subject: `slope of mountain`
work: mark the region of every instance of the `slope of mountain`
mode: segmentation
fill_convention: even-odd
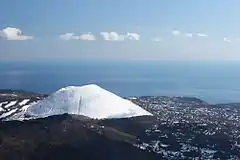
[[[0,90],[0,120],[11,120],[18,119],[20,120],[24,119],[24,114],[27,108],[38,101],[43,99],[48,96],[47,95],[29,92],[25,91],[7,90]]]
[[[117,123],[118,119],[113,119],[106,122],[98,120],[92,120],[78,115],[74,116],[64,114],[62,115],[53,116],[42,119],[38,119],[21,122],[19,121],[10,121],[0,122],[0,159],[11,159],[16,160],[20,159],[31,160],[43,160],[47,159],[56,160],[63,160],[67,159],[72,160],[76,159],[87,160],[103,159],[106,160],[134,160],[132,159],[143,160],[149,159],[153,160],[162,159],[163,156],[141,150],[133,146],[138,140],[135,135],[121,131],[121,125]],[[112,126],[116,120],[116,126],[120,126],[117,129],[107,124],[111,121]],[[133,126],[138,126],[141,124],[136,121],[130,125]],[[128,119],[126,119],[125,123],[121,123],[123,126],[128,125]],[[145,118],[151,117],[150,115]]]
[[[26,114],[37,118],[66,113],[71,114],[84,115],[93,118],[99,118],[97,119],[106,118],[119,118],[139,116],[146,115],[152,115],[152,114],[128,100],[122,98],[108,91],[103,89],[96,85],[92,84],[78,87],[70,86],[59,90],[49,96],[43,100],[38,102],[27,109]]]

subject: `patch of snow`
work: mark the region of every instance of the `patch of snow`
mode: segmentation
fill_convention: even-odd
[[[162,144],[161,142],[160,146],[164,148],[168,147],[170,146],[166,144]]]
[[[133,146],[140,148],[142,150],[146,150],[149,145],[150,144],[144,143],[140,144],[134,144]]]
[[[168,136],[169,135],[165,134],[159,137],[163,138],[168,138]]]
[[[235,142],[235,146],[239,148],[240,148],[240,144],[237,143],[239,142]]]
[[[17,102],[18,101],[12,101],[6,105],[5,104],[5,108],[8,108],[15,105]]]
[[[18,104],[21,106],[22,106],[29,102],[31,100],[29,99],[25,99]]]
[[[1,102],[0,105],[1,108],[2,106],[3,105],[4,105],[8,103],[9,102]]]
[[[13,94],[0,94],[0,96],[12,96],[17,97],[19,95]]]
[[[30,104],[22,106],[19,111],[19,112],[13,114],[9,117],[4,119],[4,121],[19,120],[19,121],[33,119],[30,117],[31,118],[26,118],[25,115],[27,108],[28,108],[33,105],[37,103],[35,102],[31,102]]]
[[[0,105],[0,112],[4,111],[4,110]]]
[[[26,114],[37,118],[66,113],[73,114],[83,115],[92,118],[102,119],[107,118],[123,118],[130,117],[147,115],[151,116],[153,115],[142,108],[128,100],[122,98],[108,91],[103,89],[97,85],[91,84],[92,85],[78,86],[71,86],[63,88],[52,94],[48,97],[38,102],[37,104],[33,105],[27,109]]]
[[[178,121],[174,121],[173,124],[178,124],[180,122]]]
[[[136,100],[138,98],[134,97],[129,97],[130,100]]]
[[[31,105],[26,105],[21,108],[22,111],[26,111]]]
[[[18,108],[16,108],[8,112],[4,113],[1,115],[0,114],[0,118],[4,118],[12,114],[18,110]]]
[[[158,141],[154,144],[153,151],[156,152],[159,150],[159,145],[160,141]]]
[[[146,148],[144,146],[140,146],[140,149],[145,150]]]
[[[215,150],[204,148],[201,149],[201,154],[206,154],[214,156],[212,155],[214,154],[218,151]]]

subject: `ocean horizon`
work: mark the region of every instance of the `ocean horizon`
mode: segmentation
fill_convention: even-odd
[[[96,84],[106,89],[123,97],[134,96],[186,96],[199,98],[209,103],[223,103],[240,102],[240,76],[239,72],[240,68],[240,63],[237,61],[119,61],[96,61],[85,61],[10,61],[0,62],[0,77],[1,81],[0,85],[0,89],[14,89],[45,93],[51,93],[63,87],[70,86],[76,86],[88,84]]]

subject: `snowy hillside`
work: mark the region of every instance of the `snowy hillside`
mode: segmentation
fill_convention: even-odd
[[[101,119],[102,118],[119,118],[139,116],[146,115],[153,115],[142,108],[136,105],[130,101],[122,98],[108,91],[103,89],[97,85],[91,84],[92,85],[78,86],[70,86],[59,90],[43,100],[33,105],[27,109],[26,114],[37,118],[66,113],[73,114],[83,115],[88,117]]]

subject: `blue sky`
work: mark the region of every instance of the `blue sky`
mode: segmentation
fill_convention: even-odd
[[[0,60],[21,60],[70,59],[139,59],[144,60],[153,59],[162,60],[166,59],[177,60],[221,60],[225,59],[230,60],[240,59],[240,23],[239,18],[240,12],[239,8],[240,4],[240,0],[200,0],[196,1],[190,0],[123,0],[119,1],[115,0],[88,0],[84,1],[76,0],[43,0],[39,1],[27,0],[0,0]]]

